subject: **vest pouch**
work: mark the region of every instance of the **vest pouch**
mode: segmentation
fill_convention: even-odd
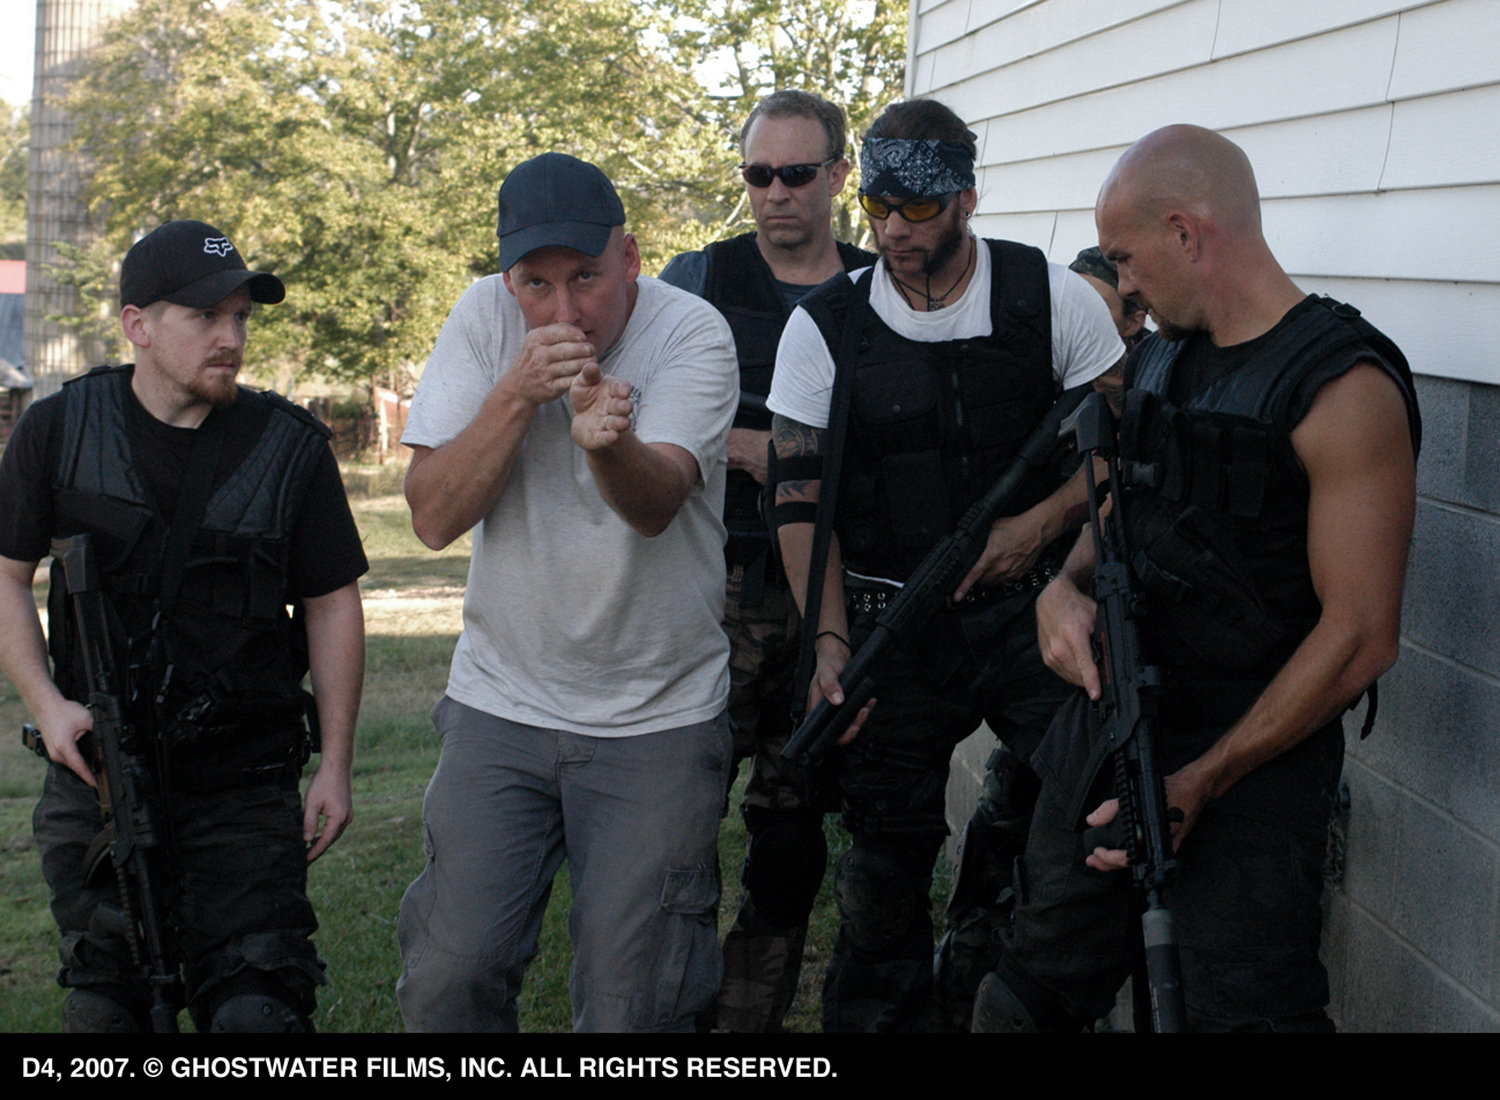
[[[723,515],[730,537],[764,527],[760,514],[760,499],[762,487],[746,470],[732,470],[727,473],[724,511]]]
[[[941,436],[937,410],[941,395],[939,386],[928,363],[914,360],[903,360],[862,367],[856,376],[851,411],[858,428],[858,448],[875,454],[935,450],[940,446]]]
[[[846,467],[838,501],[836,527],[845,563],[856,561],[874,552],[879,545],[882,532],[879,487],[879,479],[875,476],[851,473]]]
[[[1030,372],[980,345],[964,345],[955,350],[963,358],[951,368],[965,432],[975,450],[1000,449],[1010,455],[1024,441],[1050,406],[1053,395],[1050,391],[1036,393]]]
[[[953,515],[940,453],[932,450],[914,453],[887,455],[880,463],[885,509],[892,521],[901,549],[910,556],[914,555],[913,565],[957,524]]]
[[[737,566],[747,566],[767,556],[770,548],[770,534],[765,528],[758,530],[729,530],[725,546],[725,564],[730,568]]]
[[[301,689],[289,694],[237,689],[216,681],[165,724],[163,739],[170,789],[205,793],[276,780],[296,772],[309,758],[311,747],[305,719],[312,705],[312,696]]]
[[[56,525],[61,537],[83,532],[91,535],[98,570],[106,589],[105,612],[116,657],[123,662],[130,631],[121,617],[123,606],[136,630],[142,630],[149,617],[142,620],[159,578],[142,563],[156,561],[146,536],[153,517],[145,510],[110,497],[66,489],[56,490]],[[52,660],[56,686],[68,699],[87,700],[87,684],[81,647],[61,561],[52,560],[48,600],[48,652]]]
[[[1151,611],[1165,616],[1176,635],[1200,660],[1213,667],[1239,672],[1253,670],[1286,635],[1286,628],[1272,618],[1249,579],[1248,567],[1238,550],[1203,511],[1190,505],[1135,555],[1131,564],[1150,598]]]
[[[284,617],[286,560],[288,552],[287,540],[246,539],[223,534],[200,533],[192,555],[184,566],[181,588],[182,599],[225,619],[244,621],[269,621]]]

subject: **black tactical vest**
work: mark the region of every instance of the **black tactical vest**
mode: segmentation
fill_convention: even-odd
[[[1407,401],[1414,452],[1420,442],[1420,421],[1409,367],[1398,348],[1350,307],[1326,298],[1307,298],[1256,343],[1248,358],[1215,377],[1202,379],[1194,393],[1174,381],[1174,368],[1187,343],[1151,337],[1130,362],[1121,438],[1125,515],[1132,563],[1149,597],[1148,640],[1154,662],[1190,672],[1194,681],[1243,682],[1250,698],[1276,673],[1316,623],[1320,610],[1307,561],[1308,480],[1291,444],[1291,435],[1319,388],[1364,360],[1376,364],[1396,381]]]
[[[61,460],[54,484],[57,535],[92,534],[114,625],[137,719],[152,716],[160,729],[191,710],[198,726],[272,728],[300,723],[306,697],[299,687],[308,667],[305,631],[289,616],[287,580],[292,528],[329,433],[314,417],[276,395],[242,389],[236,404],[216,411],[200,430],[218,430],[248,446],[248,453],[226,477],[217,477],[185,561],[175,606],[165,621],[157,621],[167,523],[136,468],[127,425],[131,368],[100,368],[65,385]],[[54,564],[49,610],[52,632],[51,647],[58,687],[72,699],[87,698],[58,566]]]
[[[991,336],[938,343],[913,342],[895,333],[868,309],[854,364],[838,364],[854,371],[842,481],[835,523],[845,566],[862,575],[903,581],[972,504],[992,486],[1059,395],[1052,364],[1051,313],[1046,259],[1038,249],[1006,241],[985,241],[991,252]],[[843,324],[856,293],[868,300],[869,282],[824,287],[801,303],[818,324],[832,353],[837,357]],[[1013,502],[1006,514],[1017,515],[1049,496],[1059,481],[1033,485]]]
[[[755,232],[707,246],[703,296],[725,316],[734,335],[742,394],[751,394],[763,399],[751,406],[741,400],[733,424],[735,428],[769,431],[772,417],[762,402],[769,393],[778,344],[790,310],[770,268],[756,244]],[[759,510],[760,487],[746,471],[730,470],[727,479],[724,518],[731,540],[751,534],[764,543],[766,532]],[[844,242],[836,243],[846,271],[871,266],[877,256]]]

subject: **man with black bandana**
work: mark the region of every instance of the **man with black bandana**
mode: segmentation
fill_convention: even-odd
[[[880,262],[851,281],[830,282],[799,305],[782,336],[770,400],[778,470],[774,519],[794,594],[806,593],[828,427],[836,417],[835,374],[850,380],[843,467],[815,639],[816,662],[807,702],[843,701],[837,678],[879,612],[925,554],[992,483],[1062,391],[1094,381],[1121,360],[1121,344],[1102,301],[1080,278],[1019,243],[976,240],[966,225],[976,206],[974,136],[947,107],[929,99],[889,106],[863,139],[861,198],[879,244]],[[968,831],[962,879],[976,909],[996,908],[1023,840],[1037,781],[1024,764],[1067,689],[1040,662],[1035,641],[1033,598],[1063,554],[1053,545],[1081,522],[1082,481],[1057,479],[1029,490],[993,528],[982,556],[952,595],[951,606],[889,657],[876,674],[876,705],[839,756],[838,785],[853,845],[836,872],[842,924],[824,991],[825,1030],[913,1030],[926,1025],[933,966],[929,889],[934,859],[945,833],[944,792],[952,748],[985,721],[1004,743],[990,759],[985,795]],[[938,1008],[943,1026],[966,1022],[982,963],[946,981]]]
[[[1255,175],[1243,150],[1213,131],[1178,124],[1153,132],[1127,150],[1101,188],[1095,216],[1102,252],[1118,269],[1119,291],[1145,304],[1158,329],[1129,360],[1120,442],[1123,487],[1113,485],[1142,598],[1140,641],[1161,685],[1155,749],[1169,805],[1181,813],[1172,827],[1178,869],[1162,896],[1174,919],[1188,1023],[1191,1030],[1329,1031],[1327,975],[1319,958],[1323,855],[1344,752],[1340,716],[1397,657],[1405,564],[1412,530],[1420,423],[1410,369],[1398,348],[1349,306],[1300,291],[1264,240]],[[1077,686],[1032,760],[1044,782],[1025,859],[1027,892],[999,968],[984,980],[976,1006],[975,1031],[1074,1031],[1108,1011],[1137,951],[1140,897],[1124,874],[1124,851],[1086,847],[1078,818],[1105,827],[1117,813],[1092,701],[1100,697],[1100,676],[1092,650],[1094,545],[1086,536],[1037,602],[1041,650],[1048,665]]]
[[[837,105],[803,91],[782,90],[765,97],[751,112],[741,131],[742,172],[758,230],[675,257],[662,272],[662,280],[704,297],[723,313],[735,335],[742,398],[728,442],[729,469],[725,505],[727,582],[724,627],[731,640],[729,712],[736,760],[753,760],[742,807],[749,835],[739,911],[724,941],[724,977],[717,1003],[716,1027],[735,1032],[779,1031],[796,992],[809,916],[826,868],[827,850],[822,828],[824,803],[831,800],[806,771],[779,759],[791,732],[791,688],[797,648],[797,613],[760,512],[759,500],[767,472],[770,414],[763,409],[781,330],[798,299],[838,273],[870,266],[875,255],[835,239],[831,225],[832,200],[842,189],[849,173],[843,112]]]
[[[0,662],[34,717],[51,760],[33,824],[59,930],[64,1030],[74,1032],[145,1031],[153,999],[138,962],[141,949],[123,916],[110,859],[100,859],[101,819],[90,745],[95,718],[59,567],[53,568],[46,643],[33,600],[32,579],[53,538],[89,534],[100,573],[121,684],[121,713],[162,767],[166,927],[183,971],[159,1006],[173,1012],[185,1001],[199,1032],[307,1032],[323,965],[310,939],[317,923],[306,892],[307,867],[339,837],[351,816],[350,769],[364,663],[363,619],[357,579],[368,567],[323,425],[279,396],[236,385],[254,304],[282,302],[286,290],[273,274],[250,271],[227,236],[204,222],[168,221],[132,246],[121,266],[121,325],[137,356],[134,366],[97,368],[29,409],[6,448],[0,473]],[[303,676],[310,670],[321,734],[319,769],[299,801],[298,780],[309,749]]]

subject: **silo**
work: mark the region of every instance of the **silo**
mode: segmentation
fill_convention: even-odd
[[[85,246],[98,238],[99,230],[90,223],[85,198],[88,179],[87,159],[69,149],[73,129],[63,109],[72,80],[81,72],[88,53],[97,44],[108,21],[131,6],[131,0],[37,0],[34,73],[31,118],[27,251],[27,296],[24,337],[27,361],[36,380],[36,397],[53,392],[68,378],[106,359],[110,352],[101,340],[83,339],[51,317],[74,317],[84,308],[76,288],[58,284],[48,267],[61,261],[58,244]]]

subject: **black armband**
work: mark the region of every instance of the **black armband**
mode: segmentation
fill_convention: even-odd
[[[817,502],[799,501],[777,502],[772,509],[772,525],[777,528],[793,524],[804,523],[812,524],[816,522],[817,512]]]
[[[821,480],[823,470],[823,456],[815,455],[798,455],[783,457],[778,456],[775,465],[776,483],[792,481]]]

